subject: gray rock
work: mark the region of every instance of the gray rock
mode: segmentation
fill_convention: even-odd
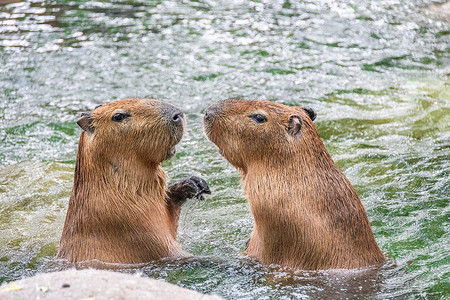
[[[36,276],[4,284],[0,286],[0,299],[75,299],[79,300],[89,298],[97,300],[104,299],[185,299],[219,300],[222,297],[206,295],[158,280],[110,271],[89,269],[87,270],[71,270],[59,272],[40,274]]]
[[[444,21],[450,21],[450,2],[447,2],[447,3],[432,5],[429,7],[429,11],[433,14],[440,19]]]

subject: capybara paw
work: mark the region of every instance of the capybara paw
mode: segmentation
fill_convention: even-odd
[[[194,197],[200,200],[204,200],[204,194],[211,194],[211,192],[208,185],[204,179],[194,176],[192,176],[184,180],[184,185],[186,189],[185,192],[185,196],[187,199],[190,198],[194,198]]]
[[[167,194],[169,200],[176,203],[182,203],[186,200],[190,198],[196,198],[200,200],[204,200],[203,194],[210,194],[211,192],[205,180],[195,176],[192,176],[178,183],[169,186]]]

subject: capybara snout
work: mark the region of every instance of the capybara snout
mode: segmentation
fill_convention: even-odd
[[[214,119],[218,114],[220,114],[224,106],[224,101],[228,101],[226,100],[222,100],[215,104],[213,104],[207,107],[205,111],[204,120],[206,121],[210,121]]]
[[[178,108],[170,104],[166,103],[161,103],[164,105],[160,105],[160,110],[162,114],[165,118],[164,118],[167,123],[174,126],[184,126],[185,122],[185,116],[183,112]]]

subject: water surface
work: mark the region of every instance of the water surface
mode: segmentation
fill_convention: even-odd
[[[58,269],[52,261],[57,251],[72,184],[76,151],[80,130],[74,122],[80,113],[102,103],[128,97],[153,97],[166,100],[182,108],[187,113],[188,129],[175,157],[163,164],[172,182],[193,174],[204,177],[214,192],[205,202],[190,202],[184,207],[178,236],[184,248],[198,257],[190,260],[153,263],[123,272],[138,272],[205,293],[216,293],[228,299],[311,298],[447,298],[450,294],[449,180],[450,128],[450,23],[443,16],[431,13],[429,7],[434,2],[425,0],[301,1],[96,1],[32,0],[0,5],[0,282]],[[308,105],[319,114],[315,122],[329,152],[356,188],[366,209],[379,246],[392,259],[382,268],[359,271],[296,272],[263,266],[241,255],[252,228],[253,222],[241,190],[238,173],[219,155],[215,146],[205,138],[202,128],[202,113],[209,104],[230,97],[269,100],[289,105]]]

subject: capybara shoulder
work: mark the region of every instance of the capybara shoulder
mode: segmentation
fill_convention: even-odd
[[[353,187],[331,158],[322,141],[313,122],[317,115],[311,108],[291,107],[267,101],[252,101],[237,99],[228,99],[211,106],[205,112],[204,123],[205,131],[209,139],[216,144],[225,158],[234,166],[241,171],[244,191],[248,199],[255,222],[247,250],[248,255],[256,258],[267,264],[279,264],[285,266],[304,269],[357,268],[382,263],[385,259],[375,240],[364,208]]]

